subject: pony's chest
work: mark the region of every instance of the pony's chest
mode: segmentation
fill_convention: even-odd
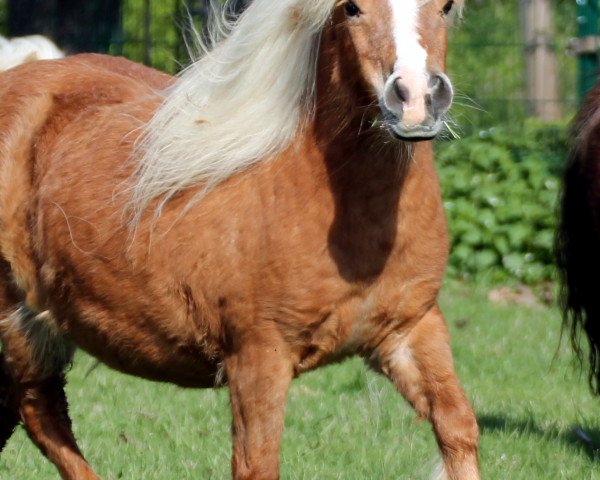
[[[355,286],[345,291],[343,295],[327,297],[313,297],[312,308],[303,308],[299,310],[289,304],[285,311],[296,312],[294,316],[279,320],[288,334],[288,338],[294,338],[294,345],[298,358],[296,368],[297,374],[358,353],[367,356],[390,331],[399,331],[414,318],[419,318],[434,304],[440,283],[439,279],[423,277],[417,281],[405,284],[385,281],[366,287]]]

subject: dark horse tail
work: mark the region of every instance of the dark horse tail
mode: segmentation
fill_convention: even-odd
[[[575,120],[573,129],[574,141],[563,177],[563,188],[559,216],[559,226],[556,238],[556,253],[561,283],[560,302],[563,315],[563,329],[569,332],[572,345],[582,364],[587,353],[589,366],[588,380],[593,392],[600,395],[600,83],[589,95]],[[589,349],[581,343],[584,335],[587,339]]]

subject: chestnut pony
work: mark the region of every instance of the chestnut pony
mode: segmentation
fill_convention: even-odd
[[[563,176],[563,190],[560,205],[560,222],[556,240],[556,252],[561,280],[561,305],[563,312],[563,327],[570,331],[573,348],[582,362],[585,350],[588,357],[588,378],[590,386],[595,393],[600,395],[600,293],[596,276],[600,266],[600,165],[599,161],[600,137],[600,82],[588,95],[574,122],[572,134],[574,139],[570,155]],[[581,345],[582,333],[587,343],[587,349]]]
[[[449,251],[446,224],[429,141],[438,133],[452,100],[452,85],[444,74],[447,20],[456,2],[445,0],[254,0],[219,43],[176,79],[124,60],[91,55],[26,65],[0,75],[0,239],[2,280],[0,336],[3,348],[0,389],[0,441],[3,446],[18,421],[65,479],[97,479],[76,445],[67,413],[63,374],[78,346],[108,365],[129,374],[188,387],[212,387],[227,382],[233,417],[233,478],[273,479],[279,476],[279,452],[287,390],[294,376],[355,354],[388,377],[421,417],[430,420],[443,458],[443,476],[455,480],[479,479],[477,454],[478,430],[475,417],[454,373],[447,328],[436,303]]]

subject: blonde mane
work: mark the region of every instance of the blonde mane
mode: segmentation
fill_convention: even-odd
[[[197,184],[203,185],[196,198],[200,197],[228,177],[264,159],[268,159],[289,145],[313,105],[318,44],[321,31],[335,5],[335,0],[253,0],[243,14],[232,22],[228,22],[225,14],[216,14],[216,27],[209,33],[216,46],[205,49],[203,56],[182,72],[174,85],[164,92],[164,101],[144,130],[134,153],[137,164],[133,179],[132,203],[133,223],[138,222],[143,212],[154,199],[161,197],[155,213],[159,217],[162,208],[171,197],[181,190]],[[223,41],[214,38],[225,35]]]

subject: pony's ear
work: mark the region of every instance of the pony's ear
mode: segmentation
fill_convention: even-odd
[[[466,0],[455,0],[455,6],[454,10],[453,17],[454,18],[462,19],[464,12]]]
[[[448,24],[452,25],[458,20],[462,20],[464,10],[465,0],[453,0],[451,9],[447,15],[447,20]],[[423,6],[431,2],[431,0],[420,0],[417,5]],[[338,3],[343,3],[343,0],[342,0]]]
[[[452,26],[463,19],[465,0],[454,0],[454,7],[448,16],[447,21],[450,26]]]

